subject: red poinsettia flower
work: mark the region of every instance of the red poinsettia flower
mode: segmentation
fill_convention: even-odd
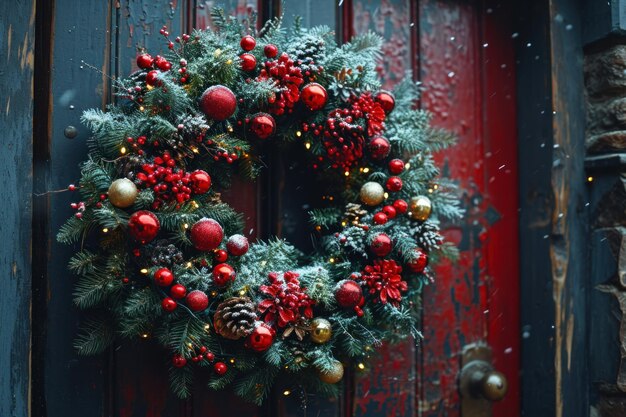
[[[402,293],[408,290],[407,282],[402,280],[401,272],[403,268],[397,264],[394,260],[386,259],[376,259],[373,265],[367,265],[361,275],[361,280],[365,281],[366,286],[369,287],[369,294],[379,294],[379,299],[384,305],[388,302],[397,307],[402,299]]]
[[[306,293],[306,288],[301,288],[297,273],[291,272],[286,272],[281,276],[276,273],[270,273],[268,277],[271,285],[264,285],[260,286],[260,291],[271,297],[261,301],[258,305],[258,310],[263,316],[264,323],[272,324],[276,323],[280,327],[285,327],[290,323],[294,323],[302,317],[309,318],[313,318],[313,312],[312,308],[314,301]]]

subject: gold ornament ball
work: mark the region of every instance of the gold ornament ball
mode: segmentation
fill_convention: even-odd
[[[332,335],[332,328],[331,324],[328,320],[321,318],[315,318],[311,323],[311,339],[314,343],[321,344],[328,342]]]
[[[375,182],[367,182],[361,187],[360,194],[360,198],[363,203],[370,206],[375,206],[381,203],[384,199],[384,189],[379,183]]]
[[[331,384],[335,384],[339,382],[342,378],[344,373],[344,368],[341,362],[334,360],[332,366],[332,370],[318,370],[318,376],[321,381],[325,383]]]
[[[135,203],[138,193],[136,185],[131,180],[124,178],[114,180],[108,190],[108,196],[111,203],[118,208],[126,208],[131,206]]]
[[[431,202],[429,198],[425,196],[412,197],[409,203],[409,207],[410,217],[415,220],[424,221],[428,219],[431,213],[432,206]]]

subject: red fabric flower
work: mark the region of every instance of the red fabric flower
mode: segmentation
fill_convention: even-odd
[[[271,285],[264,285],[260,286],[260,291],[265,294],[271,297],[261,301],[258,305],[259,312],[263,315],[263,319],[265,323],[272,324],[276,323],[280,327],[285,327],[290,323],[294,323],[302,317],[309,319],[313,317],[313,312],[312,307],[315,302],[306,293],[306,288],[301,288],[297,273],[291,272],[285,272],[282,277],[275,273],[270,273],[268,277]]]
[[[388,302],[397,307],[402,299],[402,293],[408,290],[407,282],[402,280],[401,272],[402,268],[394,260],[386,259],[376,259],[373,265],[367,265],[361,275],[361,280],[365,281],[366,286],[369,287],[369,293],[374,294],[378,293],[380,301],[384,304]]]

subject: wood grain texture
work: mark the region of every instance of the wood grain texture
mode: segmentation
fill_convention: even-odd
[[[0,225],[3,242],[0,246],[0,274],[3,284],[3,301],[0,305],[0,416],[21,417],[29,414],[30,380],[30,337],[31,243],[32,181],[33,76],[35,35],[35,1],[23,1],[17,3],[4,1],[0,5],[0,35],[0,89],[4,92],[0,104],[0,125],[2,129],[0,161],[0,175],[3,192],[3,220]]]

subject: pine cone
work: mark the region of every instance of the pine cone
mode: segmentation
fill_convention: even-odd
[[[287,53],[294,62],[299,62],[298,67],[304,71],[319,72],[319,68],[318,64],[322,62],[325,55],[325,41],[316,36],[312,35],[304,35],[303,37],[299,38],[297,43],[288,48]]]
[[[439,231],[439,227],[435,224],[431,222],[426,221],[417,227],[416,230],[417,243],[425,250],[430,251],[436,248],[441,245],[443,239]]]
[[[149,263],[155,266],[171,266],[175,264],[181,264],[184,260],[183,253],[176,246],[165,239],[161,239],[148,246],[146,253]]]
[[[359,204],[350,203],[346,205],[344,216],[350,224],[351,223],[358,222],[358,220],[365,216],[368,212],[361,208],[363,207]]]
[[[244,337],[248,335],[254,330],[255,322],[257,318],[255,311],[255,306],[251,299],[247,297],[232,297],[219,304],[214,315],[214,327],[217,333],[227,339],[236,340]]]

